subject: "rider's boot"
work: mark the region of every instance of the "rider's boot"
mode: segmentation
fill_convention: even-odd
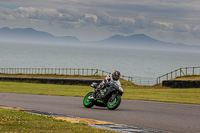
[[[96,90],[93,94],[93,97],[95,101],[96,99]]]

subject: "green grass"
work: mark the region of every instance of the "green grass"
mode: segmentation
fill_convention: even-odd
[[[4,109],[0,108],[0,132],[3,133],[17,133],[21,132],[30,133],[73,133],[101,133],[110,132],[115,133],[112,131],[106,130],[89,127],[87,124],[80,123],[76,124],[72,124],[72,123],[60,120],[53,119],[53,118],[48,116],[44,116],[29,114],[25,112],[12,110]]]
[[[196,89],[197,88],[185,89],[170,89],[172,88],[164,89],[157,89],[153,88],[145,89],[134,89],[128,88],[130,89],[125,89],[125,91],[124,98],[128,99],[137,100],[157,101],[166,102],[183,103],[196,104],[200,104],[200,88]]]
[[[179,76],[175,77],[178,78],[191,77],[200,77],[200,75],[196,74],[192,75],[188,74],[187,75]]]
[[[83,96],[89,91],[93,91],[93,89],[92,88],[88,86],[74,85],[65,85],[47,84],[31,83],[13,82],[0,82],[0,92],[18,93],[33,94],[50,95],[70,96]]]
[[[163,87],[161,85],[153,86],[138,86],[126,81],[122,80],[121,79],[122,86],[124,89],[124,93],[122,97],[124,99],[138,100],[157,101],[167,102],[184,103],[196,104],[200,104],[200,88],[180,89],[178,89]],[[46,84],[31,83],[13,82],[0,82],[0,92],[19,93],[33,94],[50,95],[71,96],[78,96],[82,97],[85,96],[88,92],[93,91],[93,90],[94,89],[89,86],[73,85],[66,85]]]

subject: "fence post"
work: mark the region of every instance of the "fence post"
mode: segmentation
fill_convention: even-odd
[[[194,74],[194,66],[193,68],[193,76]]]
[[[96,69],[96,74],[98,74],[98,69]]]
[[[180,76],[181,78],[181,74],[182,68],[180,68]]]
[[[105,71],[102,71],[102,77],[104,72]]]
[[[183,73],[183,77],[185,75],[182,69],[184,68],[179,69],[181,70],[181,73]]]
[[[186,68],[186,76],[187,74],[187,66]]]
[[[172,78],[172,71],[171,73],[171,80]]]
[[[157,84],[160,84],[160,76],[157,80]]]
[[[177,69],[175,72],[175,79],[177,76]]]

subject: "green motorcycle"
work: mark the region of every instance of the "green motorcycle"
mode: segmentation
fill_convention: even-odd
[[[98,84],[93,82],[90,86],[94,88],[94,92],[90,92],[84,97],[83,104],[86,108],[90,108],[94,106],[94,105],[103,107],[107,107],[110,110],[114,110],[120,105],[121,101],[121,97],[123,94],[123,89],[113,82],[109,83],[107,87],[104,89],[100,89],[102,90],[97,89]]]

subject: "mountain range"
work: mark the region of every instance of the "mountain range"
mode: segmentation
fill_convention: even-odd
[[[44,44],[65,45],[71,44],[76,45],[76,44],[83,45],[88,44],[86,45],[100,46],[121,47],[125,47],[139,49],[166,50],[176,50],[181,51],[179,50],[189,51],[187,50],[194,51],[200,51],[200,46],[196,46],[183,44],[179,43],[164,42],[159,40],[157,40],[144,34],[137,34],[128,36],[116,35],[110,37],[106,39],[98,41],[84,42],[80,41],[78,38],[71,36],[52,36],[54,35],[47,33],[49,32],[38,31],[32,28],[21,28],[11,29],[7,27],[3,27],[5,28],[0,28],[0,42],[22,43],[29,43]]]
[[[75,37],[71,36],[58,36],[60,37],[53,36],[53,35],[46,32],[40,31],[38,31],[32,28],[21,28],[11,29],[7,27],[3,27],[5,28],[0,28],[0,38],[1,42],[7,42],[28,43],[37,43],[42,44],[40,43],[49,44],[65,44],[73,42],[74,43],[80,42],[80,40]]]

